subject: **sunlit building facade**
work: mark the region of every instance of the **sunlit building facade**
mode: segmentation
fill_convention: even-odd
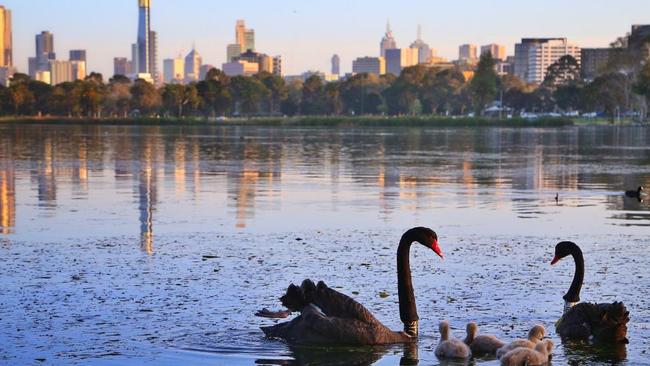
[[[200,74],[200,68],[202,64],[202,58],[201,56],[194,47],[191,52],[185,57],[184,65],[185,73],[185,81],[188,83],[194,81],[198,81]]]
[[[163,65],[164,83],[183,83],[185,77],[184,73],[185,69],[185,63],[182,57],[179,54],[179,57],[172,59],[166,59],[163,61]]]
[[[503,61],[507,58],[506,52],[506,48],[504,45],[494,44],[488,44],[490,45],[485,45],[481,47],[481,55],[488,54],[486,53],[491,53],[491,54],[493,58],[494,59],[498,61]]]
[[[365,73],[379,75],[384,75],[386,72],[386,63],[384,57],[362,57],[354,60],[352,66],[353,74],[358,74]]]
[[[10,10],[5,8],[4,6],[0,6],[0,67],[13,67],[13,48],[12,25],[12,15]]]
[[[402,49],[390,49],[386,50],[386,56],[385,60],[386,64],[386,73],[392,74],[398,76],[400,75],[402,70],[407,67],[413,66],[418,64],[418,49],[408,48]]]
[[[575,58],[579,65],[581,61],[581,51],[579,47],[573,44],[568,42],[566,38],[525,38],[519,43],[515,45],[515,60],[514,71],[516,76],[525,81],[531,83],[538,84],[542,83],[546,75],[548,67],[565,55],[569,55]]]

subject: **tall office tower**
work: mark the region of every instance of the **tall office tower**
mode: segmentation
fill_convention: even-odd
[[[54,43],[53,34],[47,31],[44,31],[37,35],[36,36],[36,55],[37,71],[45,71],[49,69],[49,61],[56,59],[56,55],[54,51]]]
[[[137,47],[138,51],[137,64],[138,66],[137,73],[152,73],[150,58],[151,43],[150,10],[150,0],[138,0],[139,10],[139,21],[138,26]]]
[[[185,81],[187,82],[198,81],[200,76],[200,68],[202,64],[202,59],[200,55],[193,46],[192,50],[185,58],[185,63],[184,67],[185,71]]]
[[[185,77],[185,73],[184,66],[185,68],[184,60],[180,54],[177,58],[173,59],[165,59],[163,62],[163,67],[164,83],[183,83]]]
[[[418,64],[427,64],[431,61],[432,55],[432,51],[430,47],[427,43],[422,40],[422,29],[420,25],[418,25],[417,38],[411,45],[410,48],[418,50]]]
[[[71,61],[73,60],[69,61],[71,65],[71,70],[72,80],[83,80],[85,79],[87,75],[86,66],[86,61]]]
[[[459,47],[459,59],[460,61],[469,62],[473,62],[477,60],[478,59],[477,54],[477,48],[475,45],[469,44],[464,44]]]
[[[11,11],[0,5],[0,67],[13,67],[13,51],[12,28],[12,20]]]
[[[149,72],[155,84],[160,82],[158,65],[157,61],[158,57],[158,46],[157,32],[151,30],[150,34],[149,53]]]
[[[70,50],[69,55],[70,62],[71,61],[87,61],[86,54],[86,50]]]
[[[386,50],[391,49],[396,49],[397,47],[395,39],[393,37],[389,22],[387,22],[386,28],[386,32],[380,44],[380,56],[382,57],[386,57]]]
[[[390,49],[386,50],[386,59],[385,57],[386,72],[392,74],[396,76],[400,75],[402,70],[407,67],[417,65],[418,61],[418,50],[411,48],[405,48],[403,49]]]
[[[484,46],[481,46],[481,56],[489,52],[492,54],[492,58],[496,61],[505,61],[507,56],[506,55],[506,46],[501,45],[492,43]]]
[[[284,75],[283,74],[283,63],[282,56],[278,55],[277,55],[273,57],[273,74],[280,76]]]
[[[334,75],[340,75],[340,57],[336,54],[334,54],[331,59],[331,73]]]
[[[138,73],[139,68],[138,61],[138,47],[137,43],[135,43],[131,45],[131,59],[132,69],[131,73]]]
[[[515,58],[514,71],[515,75],[526,82],[539,84],[544,81],[548,67],[565,55],[569,55],[575,58],[580,66],[581,60],[581,51],[579,47],[568,42],[566,38],[524,38],[521,42],[515,45]]]
[[[255,51],[255,33],[253,29],[247,29],[245,25],[245,20],[237,20],[236,25],[236,44],[240,45],[242,53],[249,50]]]

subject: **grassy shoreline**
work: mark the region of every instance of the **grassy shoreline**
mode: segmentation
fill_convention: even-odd
[[[305,116],[288,118],[278,117],[230,118],[222,120],[198,118],[77,118],[55,117],[10,117],[0,118],[0,124],[36,124],[69,125],[87,124],[102,125],[213,125],[236,126],[240,125],[253,126],[282,126],[357,127],[371,126],[386,127],[400,126],[411,127],[562,127],[575,125],[574,120],[570,118],[542,118],[530,120],[520,118],[506,119],[494,119],[474,117],[466,117],[410,116],[387,117],[381,116]]]

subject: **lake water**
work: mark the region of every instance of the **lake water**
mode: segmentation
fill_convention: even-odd
[[[0,125],[0,364],[199,365],[353,365],[439,364],[433,353],[438,340],[437,323],[448,318],[457,337],[463,337],[466,322],[477,321],[482,331],[508,339],[523,337],[533,324],[543,323],[556,344],[552,364],[650,364],[650,332],[650,203],[624,197],[623,191],[650,184],[650,127],[570,127],[557,129],[457,128],[353,128],[222,126],[171,127]],[[447,258],[443,261],[423,248],[414,248],[411,261],[422,335],[418,345],[353,349],[298,349],[264,337],[258,327],[275,321],[252,316],[261,307],[280,309],[278,298],[290,283],[312,277],[356,298],[386,324],[399,331],[394,251],[403,231],[420,224],[435,229]],[[585,252],[586,272],[582,301],[624,301],[630,311],[629,346],[620,350],[563,347],[554,331],[574,269],[571,259],[549,266],[556,242],[574,240]],[[478,359],[474,364],[497,365],[496,360]]]

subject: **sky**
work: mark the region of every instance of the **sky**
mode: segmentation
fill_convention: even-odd
[[[451,59],[457,58],[459,44],[470,43],[480,45],[492,43],[505,44],[508,54],[514,54],[514,44],[522,37],[565,37],[582,47],[606,47],[611,41],[629,32],[632,24],[650,24],[650,0],[548,0],[542,1],[510,0],[274,0],[219,1],[215,0],[152,0],[152,30],[158,31],[159,67],[162,72],[162,59],[188,54],[194,43],[204,62],[220,67],[226,57],[226,45],[234,42],[234,27],[237,19],[243,19],[256,33],[256,50],[271,55],[282,55],[284,73],[290,75],[310,70],[329,72],[331,55],[340,54],[342,72],[350,72],[353,58],[379,55],[379,44],[389,19],[399,47],[407,47],[416,39],[418,23],[422,26],[423,39],[443,57]],[[88,53],[88,70],[113,75],[113,57],[130,57],[130,45],[135,42],[137,31],[137,0],[0,0],[0,4],[13,11],[14,61],[20,71],[27,72],[27,58],[35,54],[35,35],[46,29],[53,33],[57,58],[67,59],[69,49],[86,49]]]

